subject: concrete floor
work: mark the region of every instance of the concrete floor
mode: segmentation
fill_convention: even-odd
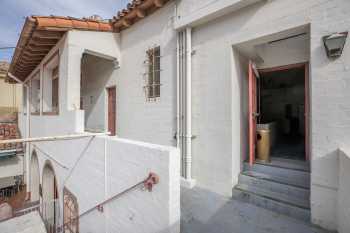
[[[328,232],[301,221],[296,220],[253,205],[226,198],[202,189],[195,188],[194,190],[186,190],[182,189],[181,206],[182,217],[181,222],[181,233],[325,233]]]

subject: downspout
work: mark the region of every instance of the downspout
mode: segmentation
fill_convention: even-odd
[[[192,61],[191,57],[192,55],[191,28],[187,28],[178,32],[177,41],[177,136],[177,145],[181,153],[181,176],[182,174],[181,184],[188,188],[193,188],[195,185],[195,181],[192,177],[192,93],[191,95],[192,89]]]
[[[8,73],[8,77],[23,85],[26,89],[26,123],[25,138],[30,138],[30,94],[30,89],[28,85],[18,78],[12,74],[10,73]],[[27,151],[26,149],[25,164],[26,173],[25,177],[27,186],[27,195],[28,195],[29,185],[30,184],[29,171],[30,170],[29,165],[30,152],[29,147],[30,143],[28,141],[26,144]],[[28,196],[26,197],[29,198]]]
[[[180,116],[181,118],[180,107],[180,44],[179,39],[180,41],[179,34],[177,36],[177,70],[176,81],[176,85],[177,109],[177,113],[176,117],[177,123],[176,139],[176,144],[178,149],[179,148],[181,151],[180,138]]]
[[[186,144],[185,163],[185,178],[188,180],[192,180],[192,93],[192,71],[191,73],[192,67],[192,58],[191,60],[192,52],[192,30],[189,26],[187,29],[186,27],[186,91],[186,98],[185,121],[185,126],[186,124],[185,133]]]

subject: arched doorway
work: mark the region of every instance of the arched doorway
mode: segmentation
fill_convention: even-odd
[[[37,156],[36,151],[33,151],[32,153],[30,165],[30,190],[31,194],[30,196],[31,202],[35,202],[39,201],[39,192],[40,180],[40,176],[39,165]]]
[[[58,205],[58,199],[57,184],[56,180],[55,173],[51,164],[48,160],[43,168],[42,187],[42,215],[46,226],[49,233],[54,233],[57,225],[58,225],[58,216],[59,212]]]

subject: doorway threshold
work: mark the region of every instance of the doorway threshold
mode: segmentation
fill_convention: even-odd
[[[255,163],[257,164],[275,167],[284,168],[288,169],[301,171],[310,172],[310,163],[307,161],[291,159],[274,157],[271,157],[271,158],[270,162],[263,161],[258,159],[256,159]]]

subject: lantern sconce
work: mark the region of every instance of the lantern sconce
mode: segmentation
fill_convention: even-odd
[[[348,34],[348,32],[343,32],[339,33],[336,33],[329,35],[323,37],[323,40],[326,51],[328,58],[337,58],[341,56],[345,45]]]

